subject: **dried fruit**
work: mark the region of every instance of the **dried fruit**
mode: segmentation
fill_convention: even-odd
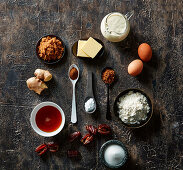
[[[71,158],[80,156],[80,152],[76,150],[68,150],[67,153],[68,157],[70,157]]]
[[[86,129],[90,134],[95,135],[96,135],[97,131],[97,128],[92,125],[88,125],[87,124]]]
[[[88,144],[92,141],[93,141],[94,138],[93,135],[89,134],[86,134],[81,140],[81,141],[84,145]]]
[[[39,153],[37,154],[41,156],[42,155],[46,152],[48,148],[46,144],[42,144],[38,146],[35,150],[35,152]]]
[[[98,133],[100,133],[102,135],[107,135],[111,133],[111,129],[108,125],[104,124],[100,124],[98,127]]]
[[[78,130],[78,132],[75,132],[69,135],[69,142],[73,142],[74,140],[80,136],[81,136],[81,134]]]
[[[42,144],[35,149],[35,153],[36,151],[40,156],[47,152],[49,149],[50,152],[54,152],[58,151],[59,145],[53,142],[48,142],[50,143],[45,144],[47,143]]]
[[[59,145],[53,142],[49,142],[47,145],[50,152],[54,152],[58,151]]]

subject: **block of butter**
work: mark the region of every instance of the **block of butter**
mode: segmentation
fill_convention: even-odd
[[[94,58],[101,49],[102,47],[102,45],[96,41],[96,40],[91,37],[87,40],[87,42],[82,46],[81,50],[86,54],[92,58]]]
[[[84,46],[83,45],[88,41],[84,40],[79,40],[78,42],[77,55],[77,56],[82,57],[90,57],[85,53],[80,49]]]

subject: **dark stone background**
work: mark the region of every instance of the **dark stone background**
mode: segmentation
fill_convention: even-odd
[[[56,0],[1,0],[0,3],[0,169],[65,169],[106,169],[100,163],[98,157],[98,152],[102,144],[111,138],[115,138],[121,141],[127,146],[130,157],[129,161],[123,169],[145,169],[149,170],[153,169],[160,170],[174,169],[178,170],[183,168],[183,118],[182,114],[183,106],[182,92],[183,86],[182,80],[183,70],[183,9],[183,1],[179,0],[102,0],[75,0],[71,1],[67,0],[62,1]],[[125,128],[113,113],[111,122],[105,119],[106,107],[106,88],[100,78],[101,71],[104,66],[110,66],[114,68],[117,74],[118,80],[111,89],[110,94],[112,107],[116,96],[122,91],[128,88],[139,88],[143,90],[153,98],[154,106],[154,115],[149,123],[144,127],[137,130],[133,130]],[[38,135],[32,130],[29,120],[30,114],[33,108],[42,101],[52,101],[61,106],[65,113],[66,117],[66,123],[64,129],[60,134],[53,138],[44,138]],[[118,11],[124,14],[134,8],[135,13],[130,21],[131,25],[131,32],[127,39],[121,43],[111,43],[104,39],[100,32],[100,22],[105,15],[112,11]],[[35,52],[36,41],[45,34],[53,34],[57,35],[63,39],[67,47],[67,54],[59,64],[52,66],[46,65],[37,58]],[[100,38],[104,42],[106,49],[106,55],[101,59],[97,59],[93,61],[88,61],[76,58],[72,55],[71,50],[72,44],[77,40],[90,36]],[[87,132],[84,127],[87,123],[95,125],[102,123],[110,124],[113,131],[113,137],[100,137],[87,147],[85,147],[78,143],[71,146],[67,141],[67,135],[76,130],[80,130],[83,134]],[[133,59],[137,59],[137,46],[144,41],[152,45],[153,55],[152,59],[149,63],[145,63],[143,73],[139,76],[134,78],[128,75],[127,70],[127,66]],[[41,68],[50,70],[55,78],[48,83],[49,89],[39,96],[32,91],[28,90],[25,81],[32,76],[36,68]],[[72,86],[67,76],[68,67],[73,63],[77,64],[80,69],[80,78],[77,84],[77,102],[78,124],[73,126],[70,123],[72,90]],[[95,116],[87,115],[83,110],[84,98],[87,92],[87,70],[91,69],[94,73],[94,87],[98,108]],[[35,147],[46,141],[51,141],[53,140],[59,142],[60,146],[59,152],[52,154],[48,154],[41,159],[34,151]],[[71,160],[67,158],[66,153],[69,148],[78,148],[82,155],[82,160]]]

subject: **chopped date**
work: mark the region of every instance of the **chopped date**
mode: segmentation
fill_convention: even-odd
[[[67,153],[68,157],[72,158],[80,156],[80,152],[76,150],[68,150]]]
[[[95,135],[96,135],[97,131],[97,128],[92,125],[88,125],[87,124],[86,129],[90,134]]]
[[[69,135],[69,140],[68,138],[69,142],[72,142],[80,136],[81,136],[81,134],[78,130],[77,132],[75,132]]]
[[[98,133],[100,133],[102,135],[107,135],[111,133],[111,129],[108,125],[104,124],[100,124],[98,127]]]
[[[38,146],[35,150],[35,152],[39,153],[37,154],[41,156],[42,154],[43,156],[44,152],[45,154],[48,149],[47,145],[46,144],[42,144]]]
[[[48,148],[50,152],[54,152],[58,151],[59,147],[59,145],[53,142],[48,142],[50,143],[47,143]]]
[[[53,142],[48,142],[50,143],[45,144],[47,143],[42,144],[35,149],[35,152],[39,153],[37,154],[41,156],[42,155],[48,151],[53,152],[54,152],[58,151],[59,145]]]

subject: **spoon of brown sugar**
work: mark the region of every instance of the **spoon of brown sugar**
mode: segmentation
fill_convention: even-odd
[[[110,85],[114,82],[115,74],[114,70],[110,67],[107,67],[103,69],[102,72],[101,77],[103,81],[107,86],[107,107],[106,118],[107,120],[111,120],[110,106],[109,99],[109,89]]]

